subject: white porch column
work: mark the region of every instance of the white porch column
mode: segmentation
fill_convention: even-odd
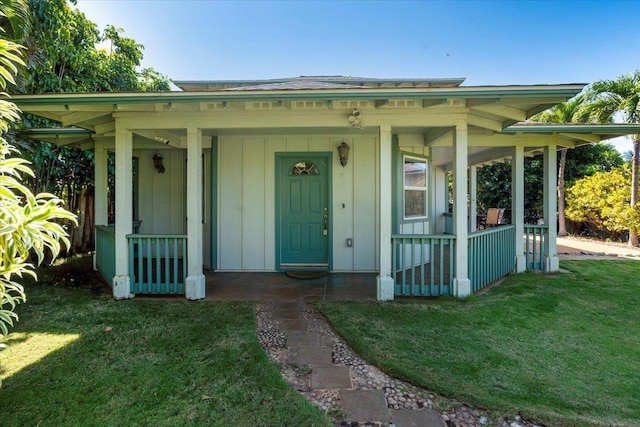
[[[544,219],[545,223],[548,227],[548,233],[546,237],[544,245],[545,254],[545,272],[559,271],[559,259],[557,253],[557,246],[556,242],[557,234],[557,145],[554,140],[548,147],[545,147],[543,156],[544,160]]]
[[[123,299],[132,298],[136,296],[130,292],[129,262],[128,255],[128,244],[126,236],[132,233],[132,132],[119,126],[116,119],[115,154],[115,174],[116,188],[115,201],[116,211],[115,236],[115,276],[113,280],[113,295],[115,299]]]
[[[518,273],[526,271],[526,258],[524,252],[524,183],[524,146],[517,146],[513,148],[512,163],[512,185],[511,222],[515,227],[515,271]]]
[[[108,169],[107,160],[107,152],[102,141],[96,141],[94,151],[94,225],[108,225],[108,201],[107,178]],[[94,251],[93,260],[93,266],[94,270],[97,270],[96,261],[96,255]]]
[[[470,166],[469,171],[469,231],[473,232],[477,230],[477,166]]]
[[[379,178],[379,200],[380,212],[379,235],[380,242],[379,261],[379,275],[377,278],[377,299],[380,301],[388,301],[394,299],[394,282],[391,276],[391,262],[392,252],[391,248],[392,214],[392,138],[390,125],[382,125],[380,128],[380,155]]]
[[[455,297],[464,297],[471,294],[471,284],[468,274],[468,212],[467,208],[468,162],[468,129],[466,121],[461,121],[456,123],[453,145],[454,154],[453,165],[453,189],[454,193],[453,214],[453,232],[456,237],[455,250],[455,267],[453,288]]]
[[[204,299],[205,295],[205,277],[203,273],[203,232],[202,203],[203,181],[202,176],[203,172],[202,163],[202,130],[190,127],[187,131],[187,234],[187,276],[185,280],[185,295],[188,300]]]

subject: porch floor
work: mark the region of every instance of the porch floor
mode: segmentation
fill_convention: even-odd
[[[250,300],[269,301],[303,300],[308,301],[335,300],[376,300],[376,273],[331,273],[321,278],[307,280],[290,278],[284,272],[259,272],[255,273],[241,272],[227,273],[226,272],[205,272],[206,284],[206,295],[205,300],[234,301],[246,301]]]

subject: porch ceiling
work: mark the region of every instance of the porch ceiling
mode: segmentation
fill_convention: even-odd
[[[558,149],[571,148],[592,143],[604,142],[609,139],[625,135],[640,134],[640,124],[561,124],[553,123],[521,122],[505,128],[502,132],[492,132],[477,128],[469,130],[468,164],[479,166],[502,162],[510,159],[513,153],[513,146],[524,146],[525,156],[534,156],[542,153],[543,149],[551,142],[555,143]],[[453,154],[453,132],[445,132],[432,145],[432,164],[447,170],[452,170]]]

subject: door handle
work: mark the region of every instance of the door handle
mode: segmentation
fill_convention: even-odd
[[[328,215],[325,213],[323,216],[324,227],[323,230],[323,235],[326,236],[328,235]],[[326,207],[325,210],[326,212]]]

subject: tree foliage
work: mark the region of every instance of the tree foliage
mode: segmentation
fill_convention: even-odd
[[[140,68],[144,47],[131,38],[125,37],[123,30],[109,25],[102,31],[80,11],[72,7],[64,0],[29,0],[32,20],[32,30],[26,33],[23,42],[27,47],[27,73],[22,76],[15,90],[21,93],[37,94],[51,92],[159,91],[170,90],[168,78],[151,68]],[[16,144],[25,158],[32,162],[35,173],[24,181],[33,192],[44,191],[54,193],[64,200],[68,208],[78,214],[82,223],[80,228],[71,230],[74,251],[90,250],[93,246],[92,223],[83,223],[85,218],[90,221],[93,208],[94,164],[94,153],[67,146],[59,147],[48,142],[27,140],[17,140]],[[25,114],[21,126],[29,128],[57,127],[61,124],[36,116]]]
[[[568,206],[565,212],[568,218],[577,222],[582,222],[602,230],[606,230],[612,233],[612,238],[616,239],[621,233],[631,230],[636,232],[640,231],[640,204],[630,206],[631,169],[628,164],[606,172],[599,172],[591,176],[580,179],[567,189],[567,198]]]
[[[484,212],[491,207],[506,208],[505,217],[509,218],[511,209],[511,161],[481,167],[477,173],[477,203],[479,212]],[[525,210],[524,215],[526,223],[533,223],[542,216],[543,202],[543,187],[542,158],[538,156],[531,158],[526,158],[524,163],[525,197],[524,204]]]
[[[588,101],[580,111],[580,115],[593,122],[602,123],[612,122],[615,115],[621,115],[624,122],[629,123],[640,123],[640,70],[629,74],[621,76],[614,80],[603,80],[593,83],[589,88],[587,92]],[[640,184],[640,135],[633,135],[633,154],[631,164],[631,179],[629,203],[632,209],[640,201],[638,197]],[[640,240],[636,231],[632,228],[629,234],[629,246],[638,246]]]
[[[108,25],[103,32],[79,10],[70,7],[65,0],[30,0],[33,19],[33,30],[27,40],[30,54],[29,77],[24,89],[28,93],[65,92],[86,92],[156,90],[169,90],[169,80],[151,68],[139,69],[143,55],[143,47],[134,40],[123,35],[123,30]],[[109,46],[105,48],[97,48],[101,44]]]
[[[614,168],[622,165],[623,161],[620,155],[612,145],[599,143],[582,146],[567,151],[565,174],[565,180],[568,186],[578,179],[603,171],[609,171]],[[489,208],[494,207],[510,209],[511,205],[511,161],[482,167],[478,171],[477,178],[478,186],[477,201],[479,211],[485,211]],[[541,155],[529,158],[525,158],[524,166],[525,206],[525,221],[532,224],[543,215],[543,161]]]

